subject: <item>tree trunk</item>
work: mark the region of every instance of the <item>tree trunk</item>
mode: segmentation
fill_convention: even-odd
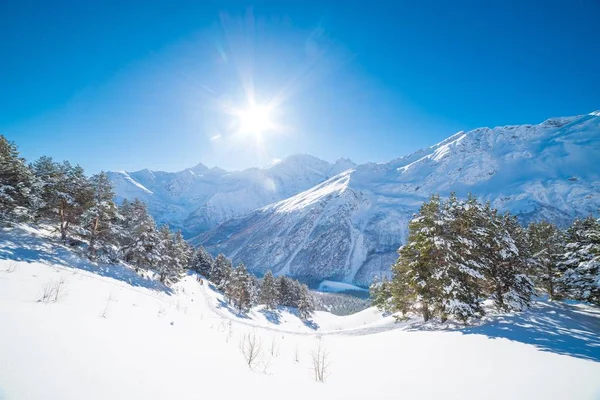
[[[423,301],[422,304],[422,313],[424,321],[427,322],[430,318],[430,313],[428,305],[429,304],[425,301]]]
[[[496,300],[499,305],[499,306],[502,310],[504,307],[502,292],[502,288],[500,283],[497,283],[496,286],[495,290]]]
[[[90,238],[89,243],[89,252],[91,257],[90,257],[93,261],[96,257],[96,252],[95,243],[97,234],[98,222],[99,217],[96,217],[92,226]]]
[[[90,257],[93,261],[96,257],[95,240],[94,236],[93,235],[91,238],[90,236],[89,247],[89,251]]]
[[[554,289],[553,279],[552,274],[552,269],[548,264],[547,268],[548,278],[548,288],[549,296],[550,300],[555,300]]]
[[[66,246],[66,237],[67,233],[66,226],[66,221],[65,204],[64,199],[60,201],[59,209],[60,229],[61,236],[61,240]]]

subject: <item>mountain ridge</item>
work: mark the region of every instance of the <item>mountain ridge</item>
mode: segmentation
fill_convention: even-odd
[[[306,154],[297,154],[263,168],[250,168],[238,171],[229,171],[216,167],[210,168],[201,163],[177,172],[154,171],[147,169],[132,171],[107,172],[114,186],[117,200],[140,198],[148,204],[149,211],[158,223],[166,223],[175,228],[180,229],[188,236],[207,230],[228,219],[239,216],[266,205],[294,195],[313,186],[346,169],[356,165],[348,159],[341,159],[331,163]]]
[[[222,252],[242,262],[259,275],[270,269],[276,274],[287,274],[315,284],[326,279],[365,286],[377,275],[388,272],[396,257],[396,249],[404,242],[408,221],[425,199],[435,192],[445,196],[452,192],[465,196],[472,193],[500,210],[515,213],[523,223],[546,218],[564,227],[576,217],[598,212],[600,208],[600,170],[596,160],[600,159],[600,118],[593,114],[571,117],[551,118],[539,124],[513,125],[459,132],[432,146],[386,163],[370,163],[358,165],[290,198],[268,205],[243,216],[224,222],[192,239],[192,243],[203,244],[212,252]]]

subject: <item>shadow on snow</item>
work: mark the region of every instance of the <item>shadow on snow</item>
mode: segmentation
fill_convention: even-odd
[[[484,335],[490,338],[502,338],[534,346],[540,350],[579,358],[593,361],[600,362],[600,308],[573,302],[554,302],[543,300],[534,302],[531,308],[523,312],[491,316],[485,317],[479,325],[465,327],[457,324],[449,323],[442,326],[435,322],[424,322],[410,323],[406,330],[411,331],[457,331],[467,335],[473,334]]]
[[[484,325],[459,329],[465,334],[478,334],[485,335],[491,338],[503,338],[527,344],[533,345],[541,350],[585,359],[600,362],[600,309],[576,304],[570,304],[562,302],[536,302],[530,310],[520,313],[491,317]]]
[[[79,255],[74,251],[50,238],[42,237],[19,228],[0,229],[0,259],[28,262],[36,262],[80,269],[101,276],[125,282],[135,287],[142,287],[171,294],[172,290],[159,282],[141,277],[132,269],[123,265],[94,264]]]

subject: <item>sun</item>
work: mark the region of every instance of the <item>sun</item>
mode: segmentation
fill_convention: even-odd
[[[270,111],[268,107],[262,106],[253,106],[238,112],[239,126],[240,132],[244,134],[256,135],[260,135],[274,126],[270,118]]]

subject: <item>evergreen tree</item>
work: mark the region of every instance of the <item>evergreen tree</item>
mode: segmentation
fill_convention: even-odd
[[[491,209],[488,203],[485,207],[486,222],[483,228],[485,232],[485,241],[483,245],[482,264],[484,265],[485,283],[484,290],[492,299],[499,310],[522,310],[530,304],[533,293],[533,282],[524,274],[528,268],[525,247],[520,238],[525,236],[514,218],[508,214],[503,216],[498,214],[497,210]]]
[[[154,221],[149,215],[145,204],[137,198],[131,203],[125,202],[121,208],[121,213],[123,217],[123,226],[122,249],[124,260],[135,267],[136,273],[140,269],[153,269],[160,260],[160,239]]]
[[[291,278],[281,275],[276,280],[276,284],[278,295],[278,304],[284,306],[295,307],[294,300],[295,297],[293,293],[294,287],[293,281]]]
[[[39,188],[41,201],[39,210],[41,216],[58,223],[61,240],[66,243],[68,235],[74,226],[78,223],[81,216],[91,205],[93,197],[93,190],[88,180],[85,176],[84,171],[80,166],[73,166],[68,162],[56,163],[49,157],[44,156],[32,164],[33,173],[40,182]]]
[[[369,292],[371,300],[371,305],[378,308],[379,310],[391,312],[395,308],[391,306],[392,290],[392,284],[390,280],[385,276],[382,278],[376,278],[372,283],[369,288]]]
[[[180,279],[182,275],[187,268],[190,254],[190,248],[183,238],[179,230],[173,235],[168,226],[164,224],[159,230],[159,235],[158,258],[155,264],[155,268],[160,277],[160,281],[164,283],[168,282],[173,283]]]
[[[230,260],[226,258],[223,254],[219,254],[216,258],[211,270],[210,277],[211,280],[217,289],[221,290],[225,289],[231,277],[232,271],[232,264]]]
[[[561,257],[564,252],[564,234],[554,225],[547,222],[540,222],[538,223],[531,223],[528,228],[527,239],[532,261],[532,275],[537,286],[543,289],[549,296],[552,301],[561,298],[560,292],[556,289],[561,275],[558,266]]]
[[[178,266],[174,256],[174,245],[172,235],[168,226],[169,225],[162,225],[158,232],[159,240],[157,250],[158,257],[154,264],[154,268],[159,275],[160,282],[164,283],[169,275],[173,275]]]
[[[477,250],[478,234],[475,228],[480,214],[480,207],[476,200],[471,196],[467,202],[459,201],[453,193],[450,197],[442,206],[441,219],[438,223],[440,232],[435,240],[440,243],[437,250],[443,253],[440,262],[435,266],[434,281],[438,288],[436,312],[444,323],[448,316],[452,316],[464,322],[473,317],[479,317],[483,315],[483,310],[480,303],[481,292],[482,266],[478,257]]]
[[[434,277],[436,267],[442,263],[447,243],[443,240],[441,214],[441,205],[439,196],[432,196],[429,202],[425,202],[420,208],[419,215],[410,221],[408,241],[399,251],[399,258],[392,268],[393,278],[392,292],[395,304],[400,312],[404,315],[410,311],[417,310],[422,314],[424,320],[428,321],[432,315],[432,309],[440,299],[440,288]]]
[[[236,308],[238,312],[243,313],[247,312],[251,307],[254,294],[254,283],[244,265],[240,264],[236,268],[232,270],[230,278],[225,288],[225,294],[232,305]]]
[[[91,260],[96,259],[98,251],[103,252],[106,254],[110,251],[110,247],[117,244],[119,234],[117,233],[119,216],[117,207],[113,200],[114,194],[111,182],[105,173],[102,172],[91,177],[90,182],[92,189],[92,199],[90,208],[85,211],[81,218],[82,231],[83,235],[88,241],[88,253]]]
[[[309,319],[314,311],[314,301],[307,286],[303,284],[301,284],[298,298],[297,307],[300,319],[305,320]]]
[[[175,265],[175,273],[174,277],[177,276],[178,277],[185,272],[185,270],[189,269],[189,264],[193,253],[193,249],[184,239],[182,234],[180,230],[175,232],[173,238],[173,242],[172,253]]]
[[[17,147],[13,142],[9,142],[3,135],[0,135],[0,221],[5,220],[11,220],[16,218],[27,219],[31,217],[29,210],[32,206],[31,198],[34,181],[31,171],[25,163],[24,159],[20,158]]]
[[[248,292],[249,290],[250,296],[250,305],[253,306],[257,305],[261,296],[261,286],[259,281],[257,277],[251,273],[249,273]]]
[[[566,241],[565,252],[561,257],[559,264],[559,269],[564,273],[559,283],[562,289],[569,298],[585,301],[600,305],[600,221],[590,216],[583,220],[577,219],[567,231],[566,236]]]
[[[529,305],[533,291],[533,284],[526,274],[530,267],[526,235],[514,217],[508,215],[500,215],[488,205],[483,206],[471,195],[467,201],[458,200],[453,193],[448,200],[442,203],[437,195],[422,205],[418,215],[409,223],[409,233],[407,243],[400,248],[398,261],[392,268],[392,282],[377,283],[373,288],[375,304],[384,309],[401,312],[404,316],[410,311],[419,311],[426,321],[435,316],[445,321],[449,316],[466,322],[471,318],[483,316],[482,299],[491,297],[500,310],[521,310]]]
[[[214,263],[213,257],[208,253],[204,247],[200,246],[195,251],[190,262],[190,268],[200,274],[206,278],[210,280],[211,278],[210,274]]]
[[[261,296],[260,301],[265,305],[267,309],[275,309],[277,306],[279,296],[278,289],[276,282],[271,271],[269,269],[263,278],[261,288]]]

